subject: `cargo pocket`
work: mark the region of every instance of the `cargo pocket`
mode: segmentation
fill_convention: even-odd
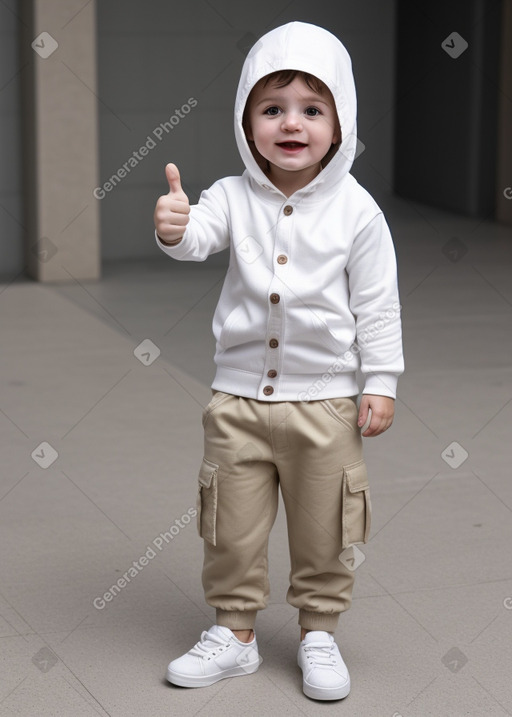
[[[197,499],[197,526],[199,534],[201,537],[216,546],[216,524],[217,502],[217,477],[219,466],[203,457],[202,464],[199,473],[199,483]]]
[[[366,465],[363,459],[352,464],[343,467],[342,524],[342,548],[344,549],[356,543],[367,543],[369,536],[371,521],[371,506]]]

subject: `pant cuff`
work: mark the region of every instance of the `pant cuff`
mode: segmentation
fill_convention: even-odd
[[[330,614],[313,612],[300,609],[299,614],[298,622],[301,627],[308,630],[317,630],[329,632],[334,632],[338,624],[339,618],[339,613]]]
[[[226,627],[232,630],[254,629],[256,619],[257,611],[229,611],[216,608],[216,622],[218,625]]]

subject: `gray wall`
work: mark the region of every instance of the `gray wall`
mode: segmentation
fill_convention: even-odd
[[[241,2],[230,0],[193,0],[187,4],[159,0],[98,0],[98,88],[100,115],[100,184],[104,183],[132,158],[130,170],[114,189],[99,199],[104,261],[158,256],[152,238],[152,213],[157,196],[166,191],[164,165],[173,160],[181,169],[183,182],[192,202],[197,201],[200,191],[220,177],[241,172],[243,168],[237,152],[232,129],[233,100],[244,56],[244,45],[272,28],[295,19],[325,26],[340,37],[352,55],[359,101],[359,134],[367,149],[354,164],[354,174],[378,199],[391,192],[395,0],[337,0],[316,0]],[[6,0],[0,3],[0,276],[7,280],[23,272],[23,207],[21,185],[20,97],[18,39],[20,26],[17,0]],[[193,96],[198,104],[139,160],[132,157],[160,124],[169,120]]]
[[[341,38],[352,56],[359,102],[359,134],[367,148],[354,165],[354,174],[377,198],[391,191],[392,170],[394,0],[339,0],[335,4],[330,0],[296,0],[291,3],[266,0],[248,3],[225,0],[193,0],[187,4],[160,0],[142,3],[135,0],[102,0],[98,3],[100,127],[100,182],[104,183],[132,156],[160,124],[168,120],[192,96],[198,104],[142,158],[119,183],[100,200],[103,256],[106,260],[157,255],[152,238],[152,215],[156,198],[167,190],[163,167],[171,160],[180,168],[183,184],[193,204],[201,191],[222,176],[240,173],[243,169],[233,137],[233,102],[248,36],[254,39],[270,29],[293,20],[312,22],[325,27]]]
[[[20,63],[18,49],[19,22],[17,18],[18,4],[15,0],[7,0],[0,4],[0,276],[10,279],[23,272],[23,247],[21,165],[20,98]]]

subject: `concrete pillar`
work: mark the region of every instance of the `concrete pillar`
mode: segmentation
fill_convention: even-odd
[[[60,282],[100,278],[100,243],[99,202],[93,198],[92,191],[98,184],[98,128],[96,58],[96,0],[85,3],[81,0],[21,0],[22,42],[22,79],[25,223],[26,227],[26,262],[30,276],[41,282]]]
[[[512,0],[504,0],[503,5],[502,39],[501,46],[500,90],[499,97],[498,155],[497,170],[496,216],[497,220],[508,225],[512,225],[512,98],[510,88],[512,88]]]
[[[497,81],[500,63],[500,31],[502,0],[431,0],[424,8],[422,3],[397,0],[396,104],[395,111],[395,190],[398,195],[450,211],[477,218],[494,219],[495,209],[497,165],[499,150],[496,130],[499,104],[499,91]]]

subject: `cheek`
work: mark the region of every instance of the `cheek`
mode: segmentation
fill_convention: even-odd
[[[263,122],[256,122],[253,127],[254,131],[252,136],[254,141],[257,143],[265,143],[272,134],[272,129],[269,125],[269,123]]]
[[[324,136],[325,142],[330,145],[335,144],[339,141],[340,135],[339,131],[336,127],[330,127],[326,129]]]

